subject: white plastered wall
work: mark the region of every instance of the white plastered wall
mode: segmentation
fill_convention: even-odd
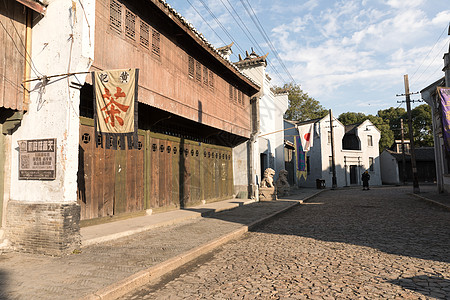
[[[71,81],[83,86],[87,74],[80,74],[67,77],[53,77],[47,82],[40,80],[31,82],[31,88],[29,111],[24,115],[21,125],[12,136],[11,147],[11,188],[10,199],[18,201],[72,203],[77,201],[78,140],[79,136],[79,89],[72,87]],[[31,73],[32,78],[79,72],[88,72],[94,56],[95,0],[83,1],[84,12],[79,1],[63,0],[49,1],[45,15],[41,18],[34,18],[35,22],[32,28],[32,53],[33,69]],[[57,138],[56,179],[44,181],[40,180],[18,180],[18,140]]]
[[[360,184],[360,175],[367,169],[369,169],[369,157],[374,158],[373,171],[370,171],[371,178],[370,185],[381,185],[381,177],[379,151],[378,145],[380,138],[380,132],[370,121],[366,121],[356,128],[356,134],[360,140],[361,150],[342,150],[342,142],[345,132],[345,126],[335,118],[333,120],[333,131],[337,187],[350,186],[350,165],[357,165],[357,184]],[[316,185],[316,179],[324,179],[327,187],[332,187],[332,175],[330,168],[329,158],[332,156],[331,145],[328,141],[328,133],[330,129],[329,115],[315,123],[315,133],[313,145],[307,155],[310,160],[310,171],[306,180],[302,178],[298,181],[299,186],[312,187]],[[367,146],[368,135],[372,135],[373,141],[373,146]]]

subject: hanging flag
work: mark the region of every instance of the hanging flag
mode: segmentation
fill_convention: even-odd
[[[300,180],[302,176],[306,181],[307,175],[306,154],[303,150],[303,149],[300,136],[295,136],[295,143],[296,163],[296,174],[298,179]]]
[[[441,101],[442,115],[443,135],[444,137],[445,149],[450,152],[450,88],[442,88],[438,87],[438,93],[440,97]]]
[[[311,124],[307,125],[306,125],[299,127],[298,126],[299,135],[301,139],[301,141],[302,147],[304,152],[308,152],[313,145],[314,131],[314,123]]]
[[[128,149],[137,148],[138,140],[137,134],[138,126],[138,77],[139,69],[128,69],[126,70],[116,70],[92,72],[92,76],[94,88],[94,97],[95,101],[94,110],[95,128],[96,136],[101,135],[101,143],[95,144],[103,146],[103,139],[105,142],[105,148],[110,148],[117,149],[118,145],[123,151],[125,148],[125,138],[127,138]]]

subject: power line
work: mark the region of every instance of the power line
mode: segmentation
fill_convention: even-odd
[[[439,41],[444,33],[447,29],[449,25],[446,25],[444,29],[441,33],[439,37],[436,41],[432,48],[429,51],[422,61],[421,63],[415,71],[411,77],[415,77],[414,76],[416,73],[420,68],[425,61],[426,59],[432,51]]]
[[[243,52],[242,48],[239,45],[230,34],[218,19],[208,6],[204,1],[205,0],[199,0],[203,5],[208,12],[213,18],[216,22],[221,28],[225,34],[229,37],[231,41],[233,41],[240,50],[241,51]]]
[[[26,50],[24,44],[25,54],[23,54],[21,50],[16,43],[13,36],[8,32],[5,26],[1,20],[0,19],[0,24],[6,33],[10,38],[14,46],[19,54],[24,58],[26,62],[30,64],[31,69],[35,72],[36,75],[41,75],[43,74],[39,72],[34,65],[33,61],[32,61],[31,57]],[[29,58],[26,57],[28,56]]]
[[[247,6],[244,2],[245,1],[241,0],[240,1],[247,13],[248,14],[268,45],[269,47],[273,52],[275,56],[286,73],[293,83],[296,84],[294,79],[286,67],[284,63],[280,57],[277,51],[270,40],[270,39],[261,24],[248,0],[246,0],[248,7]],[[250,11],[251,9],[252,13]]]
[[[209,23],[210,22],[207,22],[203,16],[195,7],[189,0],[187,0],[190,5],[197,13],[203,20],[205,23],[215,34],[222,42],[225,46],[226,43],[220,36],[212,27]]]
[[[438,67],[430,76],[428,76],[426,80],[424,80],[425,85],[427,82],[429,82],[429,79],[433,77],[437,72],[442,71],[442,67]]]
[[[417,79],[415,79],[414,83],[423,75],[434,62],[437,58],[439,56],[440,56],[444,48],[448,43],[447,41],[447,43],[443,43],[443,45],[441,49],[439,50],[437,54],[434,58],[426,68]],[[450,43],[450,38],[448,40]]]
[[[224,0],[220,0],[224,6],[236,22],[236,23],[247,37],[251,43],[253,43],[257,49],[262,55],[264,52],[249,29],[244,22],[232,5],[229,0],[226,0],[228,4],[231,8],[233,12],[230,11],[227,6],[223,1]],[[269,59],[266,59],[267,64],[268,64],[277,76],[284,81],[285,81],[284,77],[280,74],[276,68],[271,63]],[[239,20],[240,21],[238,21],[234,15],[236,15]],[[239,24],[241,24],[245,27],[245,31],[244,28]]]
[[[1,24],[5,31],[11,39],[14,45],[18,51],[25,59],[29,64],[31,68],[35,73],[35,74],[39,76],[39,75],[42,76],[43,74],[38,71],[33,62],[30,54],[27,52],[25,44],[16,27],[14,23],[11,18],[9,18],[10,22],[16,33],[25,51],[25,55],[21,53],[16,44],[13,37],[7,31],[3,23],[1,23]],[[5,8],[8,13],[8,15],[11,15],[6,0],[2,0],[5,6]],[[28,60],[27,58],[28,55]]]

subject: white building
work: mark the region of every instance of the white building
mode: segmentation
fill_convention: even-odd
[[[288,107],[288,93],[275,94],[272,90],[271,77],[267,74],[266,69],[267,64],[266,59],[268,55],[259,56],[253,51],[244,58],[235,63],[241,71],[249,77],[261,87],[258,106],[259,110],[257,119],[259,120],[259,135],[255,142],[254,163],[257,178],[257,182],[260,182],[263,173],[266,168],[271,168],[275,170],[277,176],[281,170],[285,169],[284,156],[284,148],[283,117]]]
[[[368,120],[358,124],[344,126],[338,119],[333,118],[333,133],[337,187],[361,185],[361,174],[367,170],[371,176],[370,185],[381,185],[381,180],[379,154],[379,149],[380,131]],[[332,187],[332,157],[331,142],[330,119],[329,114],[323,118],[300,122],[285,121],[286,134],[286,138],[294,143],[294,136],[305,127],[309,127],[312,122],[314,125],[314,135],[313,144],[309,152],[307,152],[307,178],[296,179],[298,187],[312,187],[316,186],[316,180],[320,179],[324,180],[327,187]]]
[[[13,44],[20,45],[17,49],[17,57],[26,58],[21,62],[15,62],[6,54],[6,61],[11,64],[11,74],[15,74],[19,87],[24,79],[25,92],[15,91],[24,97],[23,106],[17,106],[19,118],[2,142],[2,149],[5,158],[3,169],[4,174],[3,209],[2,228],[8,228],[5,236],[0,229],[0,242],[6,236],[18,247],[31,252],[35,250],[54,254],[79,245],[79,209],[77,203],[77,183],[79,132],[79,112],[80,88],[84,83],[94,57],[95,1],[85,1],[83,7],[71,0],[45,1],[45,5],[37,1],[8,1],[1,4],[2,16],[15,16],[10,20],[1,17],[12,33],[16,31],[25,32],[24,37]],[[30,165],[49,166],[48,170],[28,170]],[[4,44],[9,45],[13,36],[4,35]],[[19,160],[19,153],[29,152],[31,156],[24,156]],[[2,245],[8,244],[6,239]],[[29,158],[33,157],[32,165]],[[78,74],[67,75],[74,72]]]

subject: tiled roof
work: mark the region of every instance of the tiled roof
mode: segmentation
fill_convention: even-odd
[[[247,50],[246,52],[246,56],[243,60],[240,54],[239,55],[239,61],[234,63],[239,67],[250,66],[255,65],[259,65],[263,64],[265,66],[267,65],[266,58],[267,58],[269,53],[266,54],[262,56],[258,56],[252,49],[252,53],[248,54]]]
[[[351,124],[347,125],[343,125],[345,126],[345,134],[356,134],[356,128],[362,124],[362,122],[360,123]]]
[[[300,126],[309,124],[318,122],[319,121],[323,119],[324,118],[317,118],[315,119],[314,119],[303,121],[296,122],[297,125]]]
[[[230,66],[234,69],[240,74],[255,85],[259,87],[261,86],[248,76],[243,73],[236,65],[229,60],[205,38],[191,23],[173,8],[164,0],[157,0],[162,4],[168,9],[168,11],[181,21],[181,23],[185,26],[200,40],[199,42],[203,43],[213,52],[219,55],[223,59],[223,63]]]
[[[435,147],[418,147],[420,148],[415,148],[415,152],[416,160],[419,161],[435,161],[434,148]],[[401,161],[402,159],[402,153],[396,152],[388,149],[384,151],[386,151],[392,155],[397,161]],[[406,161],[410,161],[412,156],[408,153],[405,154],[405,159]]]

